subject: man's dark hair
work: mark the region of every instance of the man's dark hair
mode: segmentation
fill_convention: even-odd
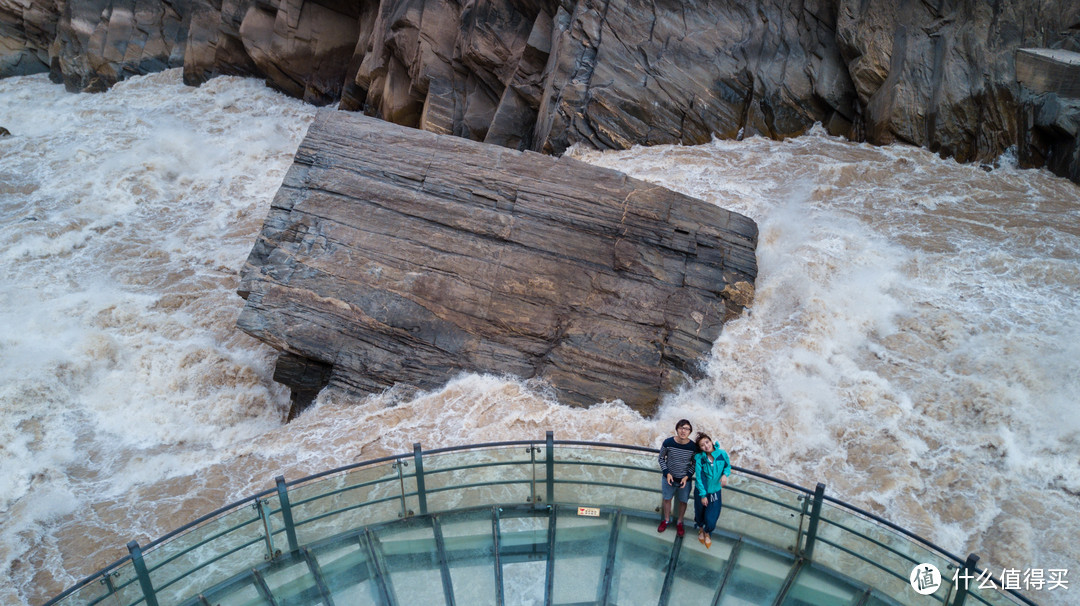
[[[686,419],[680,419],[675,425],[676,431],[684,425],[689,427],[691,432],[693,431],[693,427],[690,421]]]

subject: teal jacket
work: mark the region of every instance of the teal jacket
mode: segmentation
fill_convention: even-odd
[[[694,457],[694,482],[698,498],[718,492],[722,489],[721,476],[730,476],[731,472],[730,457],[725,450],[716,448],[712,453],[714,460],[710,464],[707,453],[699,452]]]

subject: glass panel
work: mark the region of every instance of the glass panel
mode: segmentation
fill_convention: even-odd
[[[735,473],[731,476],[728,486],[722,492],[723,508],[716,527],[781,550],[792,551],[796,540],[802,503],[799,498],[802,494],[783,487],[763,482],[751,477]]]
[[[542,560],[546,561],[548,545],[548,513],[545,509],[539,512],[516,510],[500,510],[499,525],[499,541],[500,559],[502,563],[527,560]]]
[[[425,486],[427,493],[428,512],[434,512],[467,508],[481,505],[523,503],[530,502],[534,477],[532,454],[527,446],[517,446],[471,451],[460,451],[423,456]],[[541,498],[545,493],[544,449],[540,448],[537,455],[536,476],[535,481]],[[459,486],[496,483],[491,485],[451,488]]]
[[[313,606],[325,604],[306,559],[301,558],[291,559],[270,566],[262,573],[265,583],[279,606]]]
[[[197,594],[201,590],[222,582],[237,574],[265,561],[266,549],[264,529],[257,510],[251,504],[245,504],[144,552],[144,559],[160,603],[176,603]],[[234,553],[215,559],[230,551]]]
[[[897,606],[898,602],[884,596],[878,595],[872,592],[864,606]]]
[[[806,566],[800,571],[796,580],[784,600],[783,606],[847,606],[854,603],[860,596],[862,592],[844,581],[813,566]]]
[[[778,595],[790,571],[793,559],[744,543],[740,549],[731,575],[723,589],[718,606],[757,606],[761,604],[771,604]]]
[[[854,580],[873,588],[905,605],[941,603],[951,583],[952,574],[951,561],[930,551],[889,528],[826,502],[822,508],[822,520],[818,528],[818,535],[813,554],[814,562],[828,569],[837,571]],[[924,563],[932,564],[940,570],[942,585],[931,597],[920,595],[910,585],[911,574],[916,565]]]
[[[675,576],[667,604],[711,604],[716,594],[721,577],[731,556],[736,541],[716,533],[712,535],[713,545],[708,549],[696,540],[696,532],[687,527],[687,534],[683,541],[675,571]]]
[[[594,448],[555,446],[555,502],[572,505],[619,507],[644,511],[657,511],[661,502],[659,467],[654,454]]]
[[[504,602],[507,606],[543,606],[544,602],[546,574],[546,561],[520,561],[503,564]]]
[[[588,602],[600,599],[608,555],[614,516],[610,513],[603,511],[599,517],[579,516],[576,509],[560,508],[557,515],[555,531],[553,590],[552,604]]]
[[[402,513],[401,488],[397,466],[392,462],[365,467],[289,488],[289,495],[299,545],[308,544],[371,524],[400,519]],[[411,477],[407,482],[406,490],[415,490]],[[402,470],[411,475],[412,468],[411,464]]]
[[[370,563],[367,547],[358,536],[327,544],[311,551],[317,563],[319,572],[331,595],[335,606],[361,606],[379,603],[379,592]]]
[[[433,530],[429,518],[417,519],[416,518],[385,526],[374,533],[377,550],[385,565],[389,578],[387,583],[398,604],[423,604],[427,606],[446,603],[441,572]]]
[[[546,510],[538,511],[502,510],[499,519],[499,556],[502,569],[504,600],[506,606],[539,606],[544,604],[547,565],[548,535],[548,514]]]
[[[216,606],[263,606],[268,603],[262,598],[248,574],[244,582],[231,585],[217,592],[206,595],[208,601]]]
[[[492,515],[490,510],[478,511],[446,515],[439,518],[445,552],[451,576],[455,602],[462,605],[471,604],[492,604],[496,602],[494,545]]]
[[[656,533],[656,520],[627,516],[621,516],[609,602],[629,606],[658,603],[667,573],[676,536],[674,532]]]

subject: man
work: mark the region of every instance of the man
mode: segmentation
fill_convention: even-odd
[[[659,463],[662,474],[661,486],[663,499],[662,510],[662,519],[657,529],[658,532],[664,532],[668,526],[671,514],[672,499],[677,496],[678,500],[676,532],[679,537],[684,536],[684,526],[683,521],[693,481],[693,457],[696,448],[690,437],[692,426],[688,420],[682,419],[677,422],[674,436],[666,439],[662,444],[659,455]]]

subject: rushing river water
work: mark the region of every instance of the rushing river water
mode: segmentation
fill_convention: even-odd
[[[197,89],[182,86],[178,69],[125,81],[103,95],[69,94],[40,76],[0,80],[0,124],[13,134],[0,140],[0,604],[36,604],[124,554],[128,540],[146,542],[228,502],[270,486],[276,474],[292,478],[384,454],[473,442],[542,437],[549,428],[560,438],[658,445],[682,416],[712,433],[738,464],[808,486],[825,481],[829,493],[903,524],[955,553],[977,552],[996,575],[1003,568],[1069,569],[1069,589],[1029,592],[1041,603],[1077,603],[1080,566],[1080,187],[1042,171],[1018,171],[1005,157],[994,168],[958,164],[917,148],[855,144],[817,132],[781,143],[764,139],[572,154],[749,215],[760,224],[758,293],[751,312],[728,324],[713,349],[707,378],[666,400],[656,419],[644,419],[618,402],[578,410],[551,402],[517,381],[491,376],[461,375],[439,390],[408,399],[391,392],[361,401],[324,393],[315,407],[285,426],[288,394],[271,381],[274,352],[234,328],[243,301],[235,294],[238,272],[315,109],[272,92],[257,81],[220,77]]]

